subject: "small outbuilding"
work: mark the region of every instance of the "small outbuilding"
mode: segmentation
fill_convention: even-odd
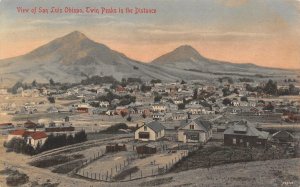
[[[289,143],[294,141],[294,136],[292,134],[287,131],[281,131],[274,133],[272,136],[272,141],[279,143]]]

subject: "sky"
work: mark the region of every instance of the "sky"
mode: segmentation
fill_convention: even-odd
[[[77,30],[83,33],[92,40],[106,45],[113,49],[123,53],[129,57],[144,62],[149,62],[163,54],[171,51],[181,45],[191,45],[203,55],[209,58],[237,63],[253,63],[263,66],[296,69],[300,69],[300,0],[168,0],[0,0],[0,59],[12,57],[24,54],[56,38]],[[47,14],[22,14],[17,12],[17,6],[27,8],[41,7],[45,8],[58,7],[63,9],[67,7],[79,8],[92,7],[99,8],[103,7],[108,8],[149,8],[156,9],[156,14]]]

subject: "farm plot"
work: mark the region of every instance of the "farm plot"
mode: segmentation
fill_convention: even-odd
[[[85,177],[90,178],[101,180],[106,180],[106,181],[110,180],[115,176],[121,171],[129,165],[132,160],[137,158],[137,154],[133,151],[121,151],[123,152],[112,153],[108,153],[102,156],[102,157],[95,161],[91,164],[89,164],[85,167],[79,170],[77,173],[78,174]]]
[[[130,166],[132,168],[138,168],[139,171],[134,172],[130,173],[130,171],[125,177],[124,175],[123,180],[129,180],[147,177],[158,175],[162,174],[169,170],[172,166],[178,162],[185,156],[189,153],[185,150],[177,150],[179,151],[160,153],[161,154],[156,154],[143,158],[134,160]]]

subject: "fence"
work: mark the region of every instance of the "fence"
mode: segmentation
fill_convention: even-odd
[[[180,161],[185,157],[189,155],[187,150],[183,150],[170,159],[168,159],[168,162],[164,164],[157,164],[156,160],[151,161],[150,165],[145,166],[144,168],[140,169],[136,166],[132,165],[132,167],[129,166],[133,163],[134,160],[141,157],[138,155],[134,155],[125,159],[122,164],[117,164],[113,167],[112,167],[108,170],[99,170],[99,172],[93,172],[83,169],[81,169],[77,170],[76,175],[83,177],[90,180],[94,180],[108,182],[112,182],[117,181],[122,182],[135,180],[148,177],[160,175],[167,173],[174,165]],[[82,165],[83,167],[87,165],[93,161],[89,161],[91,162],[86,162]],[[99,158],[100,157],[95,157],[95,159]]]

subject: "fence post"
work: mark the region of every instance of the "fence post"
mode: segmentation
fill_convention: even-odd
[[[107,169],[106,180],[107,182],[108,179],[108,171]]]
[[[142,169],[141,171],[141,179],[142,177]]]

